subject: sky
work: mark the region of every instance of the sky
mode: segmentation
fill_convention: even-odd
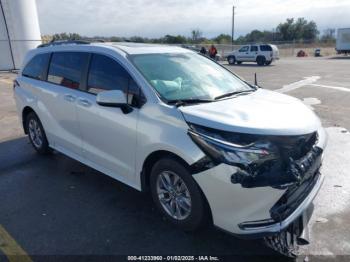
[[[36,0],[37,4],[41,34],[50,34],[64,32],[78,33],[85,36],[123,36],[127,37],[138,36],[154,38],[163,36],[167,34],[189,36],[192,29],[200,29],[205,37],[214,37],[222,33],[231,34],[232,5],[235,5],[235,38],[239,36],[244,35],[254,29],[263,30],[272,30],[280,23],[291,17],[304,17],[308,20],[314,20],[317,24],[320,32],[328,28],[335,28],[350,27],[350,0],[224,0],[90,0]]]

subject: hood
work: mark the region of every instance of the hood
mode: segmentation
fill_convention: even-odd
[[[183,114],[186,121],[195,124],[226,131],[254,134],[275,135],[301,135],[311,133],[317,130],[321,125],[320,121],[313,111],[296,98],[278,93],[273,91],[259,89],[252,93],[215,102],[184,106],[179,108]]]

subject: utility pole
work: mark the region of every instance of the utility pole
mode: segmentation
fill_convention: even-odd
[[[235,11],[235,7],[233,4],[232,13],[232,40],[231,38],[232,45],[232,49],[233,51],[234,39],[234,19]]]

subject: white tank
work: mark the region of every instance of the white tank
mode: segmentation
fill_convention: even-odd
[[[0,0],[0,70],[4,70],[19,69],[25,55],[28,50],[35,48],[41,43],[41,35],[39,25],[36,3],[36,0]]]

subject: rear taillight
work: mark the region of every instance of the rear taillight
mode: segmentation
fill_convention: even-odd
[[[270,56],[273,57],[273,52],[272,53],[271,51]]]

